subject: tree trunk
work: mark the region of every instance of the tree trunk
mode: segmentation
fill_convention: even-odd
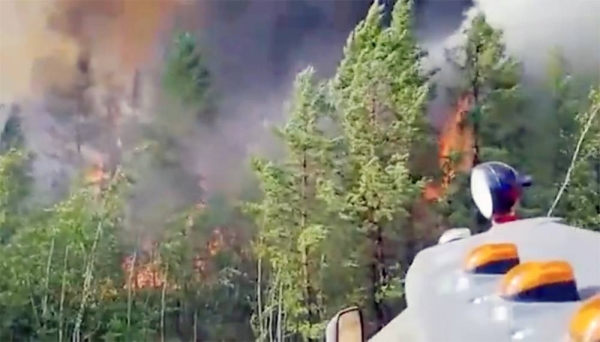
[[[478,63],[478,58],[481,52],[481,43],[477,43],[475,46],[475,50],[470,57],[469,60],[473,69],[473,76],[471,80],[471,90],[473,97],[473,106],[477,112],[478,117],[480,115],[481,95],[481,91],[479,82],[480,74]],[[472,166],[474,167],[478,165],[482,162],[480,154],[480,117],[473,118],[473,162]],[[482,215],[478,209],[474,208],[474,214],[475,232],[480,233],[486,230],[489,225],[489,220]]]
[[[376,322],[376,329],[379,330],[388,322],[388,317],[384,301],[380,298],[379,294],[380,290],[384,287],[387,280],[387,272],[385,262],[383,240],[383,232],[381,224],[375,221],[375,212],[378,208],[371,207],[366,214],[367,232],[370,241],[371,251],[371,263],[370,267],[371,287],[370,292],[372,308],[375,315]],[[369,118],[371,125],[376,126],[378,113],[382,113],[375,96],[371,96],[371,106],[369,112]],[[367,203],[366,198],[363,198],[364,203]]]
[[[600,194],[600,155],[598,155],[595,162],[596,176],[596,188],[597,194]],[[600,199],[596,204],[596,212],[600,217]]]
[[[312,276],[309,258],[309,247],[306,245],[302,253],[302,263],[304,279],[303,285],[304,289],[304,300],[307,311],[307,318],[310,328],[319,323],[320,320],[317,311],[318,305],[314,289],[311,280]],[[302,163],[303,174],[302,179],[302,202],[301,229],[303,230],[307,228],[306,226],[308,222],[308,211],[307,204],[308,198],[307,193],[309,184],[308,183],[308,164],[306,152],[303,154]],[[312,338],[308,338],[307,341],[312,342],[317,340]]]
[[[310,249],[306,248],[303,252],[303,256],[304,290],[304,295],[305,305],[307,309],[307,319],[310,327],[312,327],[319,323],[319,319],[317,309],[317,302],[314,288],[313,288],[311,280],[311,276],[308,253]],[[317,342],[317,339],[312,338],[308,338],[307,341],[311,342],[313,341]]]
[[[372,309],[375,315],[377,330],[380,330],[389,321],[385,304],[378,294],[380,290],[385,284],[387,280],[387,272],[385,264],[384,248],[383,243],[383,232],[381,226],[373,220],[373,212],[369,212],[368,232],[372,253],[370,268],[370,298]]]
[[[471,91],[473,98],[473,105],[476,110],[478,109],[480,104],[479,77],[480,77],[477,62],[481,47],[480,48],[480,44],[477,44],[474,52],[470,59],[473,69],[473,77],[471,81]],[[473,121],[473,167],[477,166],[480,162],[480,158],[479,125],[479,118],[474,118]]]

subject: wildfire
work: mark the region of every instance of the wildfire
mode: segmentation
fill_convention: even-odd
[[[156,244],[143,249],[151,251],[149,259],[145,259],[141,260],[132,255],[124,259],[122,263],[122,268],[125,273],[127,282],[122,288],[128,289],[130,282],[133,289],[159,289],[165,286],[169,289],[175,289],[179,287],[175,284],[168,284],[165,272],[161,264],[160,258],[153,252],[156,248]],[[205,245],[204,252],[195,256],[193,262],[193,267],[197,274],[199,280],[210,275],[211,271],[210,264],[210,259],[229,245],[222,230],[218,228],[214,230],[210,240]]]
[[[457,172],[467,172],[471,167],[474,156],[473,145],[473,133],[471,127],[465,124],[465,118],[469,111],[472,100],[472,95],[463,95],[459,100],[442,128],[438,144],[439,151],[438,158],[443,174],[441,182],[432,182],[427,185],[424,192],[425,199],[432,201],[437,199],[443,195],[450,182],[455,176]],[[459,160],[451,160],[454,153],[459,153]]]
[[[98,186],[105,180],[107,179],[107,174],[104,170],[104,166],[102,161],[98,161],[100,162],[95,162],[87,172],[85,178],[87,183],[91,185]]]
[[[129,256],[123,261],[122,266],[123,269],[126,273],[128,280],[129,278],[133,289],[148,288],[161,288],[165,285],[166,277],[160,266],[160,260],[157,258],[151,258],[150,262],[141,263],[136,260],[135,256]],[[125,290],[128,288],[129,279],[124,286]]]

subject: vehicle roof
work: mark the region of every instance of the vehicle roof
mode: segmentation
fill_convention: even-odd
[[[487,232],[464,239],[427,248],[417,255],[405,278],[405,289],[408,308],[373,338],[370,342],[394,341],[473,342],[514,341],[564,341],[571,316],[584,300],[600,290],[600,233],[573,227],[562,223],[556,218],[533,218],[506,223],[495,226]],[[582,300],[577,302],[557,303],[520,303],[502,300],[495,293],[502,275],[469,275],[461,270],[464,258],[473,249],[484,244],[506,242],[516,244],[521,262],[536,261],[565,260],[571,264]]]

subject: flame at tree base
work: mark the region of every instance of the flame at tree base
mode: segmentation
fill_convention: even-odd
[[[469,93],[460,97],[453,111],[451,112],[443,126],[438,142],[438,162],[443,174],[441,181],[433,181],[426,185],[423,195],[427,201],[433,201],[437,200],[443,196],[450,183],[455,177],[457,172],[467,172],[471,169],[475,155],[473,146],[474,144],[474,136],[472,128],[466,121],[473,99]]]

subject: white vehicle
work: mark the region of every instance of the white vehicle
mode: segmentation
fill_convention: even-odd
[[[462,228],[446,232],[440,239],[438,245],[423,250],[416,257],[406,275],[405,286],[407,308],[380,331],[370,338],[368,342],[494,342],[498,341],[555,342],[600,342],[600,233],[565,225],[557,218],[538,218],[504,221],[498,218],[511,213],[520,193],[520,187],[529,185],[530,180],[521,177],[509,166],[499,163],[486,163],[474,168],[471,178],[471,190],[476,204],[485,216],[496,222],[489,231],[472,236]],[[354,307],[342,311],[328,323],[326,342],[365,342],[362,316],[359,308]],[[509,185],[496,168],[510,171]]]

